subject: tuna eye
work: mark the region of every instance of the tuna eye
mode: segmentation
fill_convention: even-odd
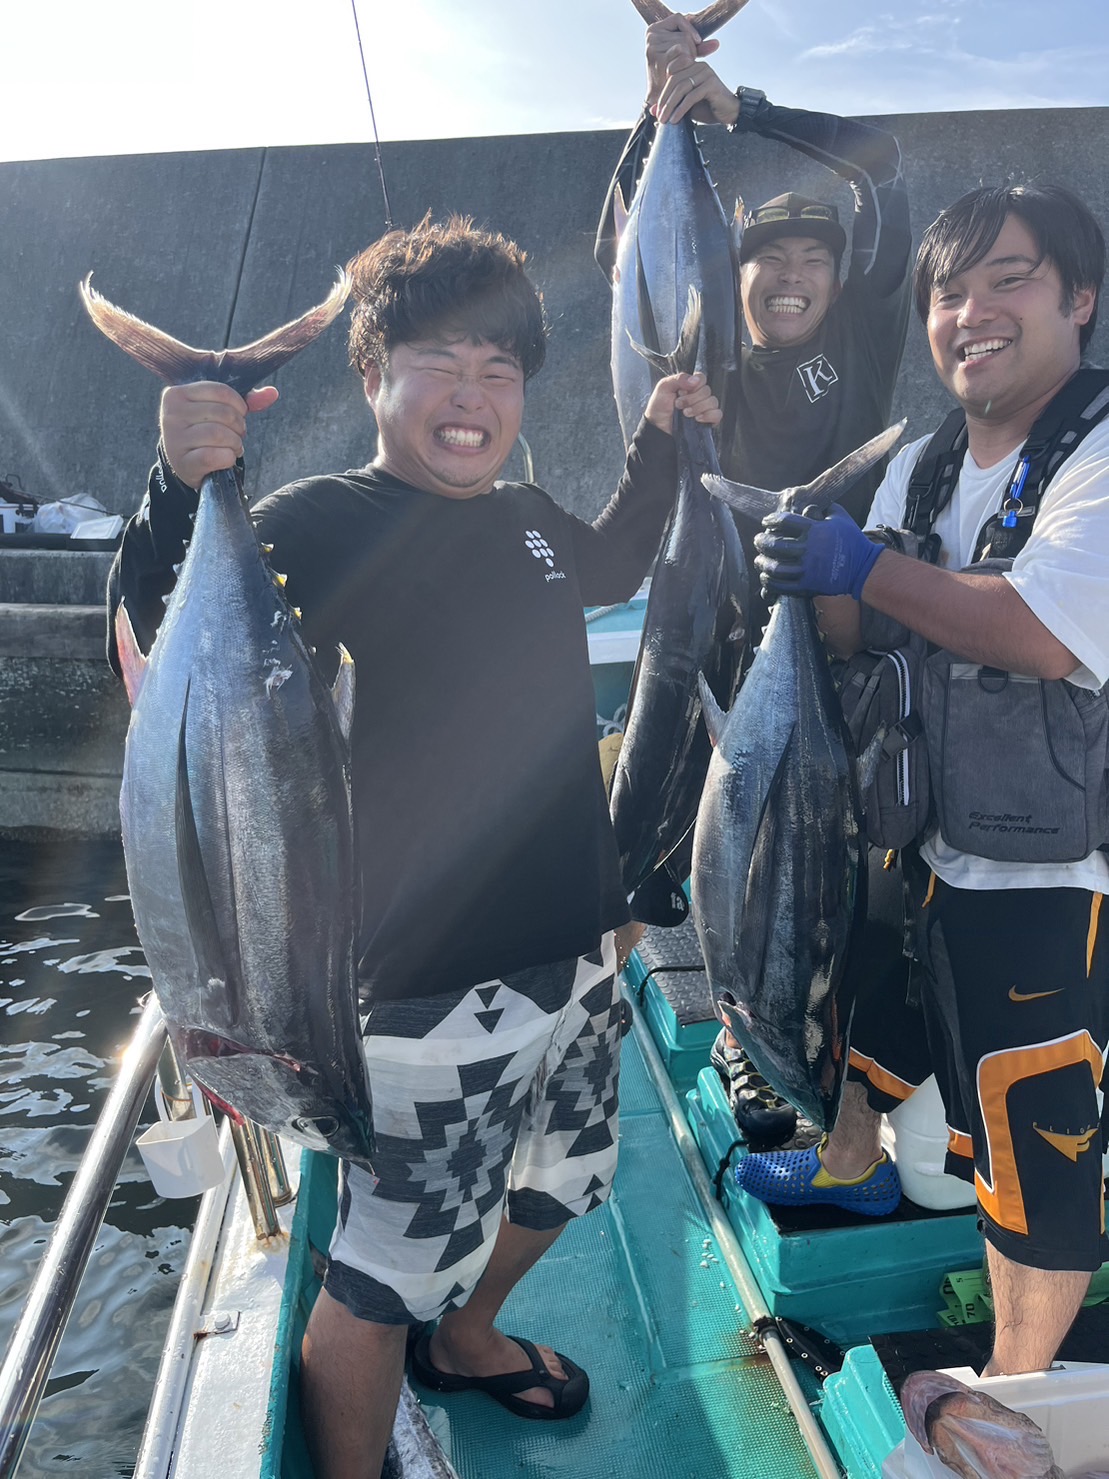
[[[293,1130],[308,1140],[320,1139],[325,1144],[329,1143],[338,1130],[339,1122],[335,1116],[320,1116],[315,1118],[309,1117],[297,1117],[292,1122]]]

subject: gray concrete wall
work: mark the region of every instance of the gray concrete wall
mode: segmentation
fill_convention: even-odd
[[[154,444],[159,384],[94,331],[77,302],[76,283],[93,268],[97,287],[116,302],[193,344],[216,347],[253,338],[323,298],[335,269],[384,228],[373,150],[363,145],[0,164],[0,324],[0,475],[41,499],[91,492],[110,510],[131,513],[141,497]],[[388,144],[382,150],[395,221],[408,225],[425,213],[464,212],[515,237],[527,249],[552,322],[548,366],[529,389],[525,426],[540,480],[567,506],[590,517],[602,506],[620,471],[622,451],[608,375],[608,288],[591,258],[596,214],[623,139],[617,132]],[[91,556],[18,557],[0,550],[0,832],[113,831],[127,704],[100,656],[103,561]],[[943,205],[978,184],[1033,178],[1072,186],[1109,224],[1109,183],[1101,164],[1109,149],[1109,108],[901,116],[881,121],[902,139],[917,236]],[[248,489],[258,496],[295,477],[362,464],[373,455],[373,426],[337,327],[280,373],[281,402],[250,428]],[[836,199],[846,215],[852,207],[848,190],[786,147],[711,130],[705,146],[726,206],[737,193],[754,203],[787,188]],[[946,400],[932,372],[922,329],[914,320],[895,405],[917,435],[937,422]],[[1109,328],[1100,326],[1091,357],[1105,361]]]
[[[131,512],[140,498],[153,444],[158,385],[92,330],[78,304],[74,284],[91,268],[103,293],[189,342],[208,345],[247,340],[324,296],[334,268],[382,230],[383,214],[372,150],[362,145],[0,164],[0,312],[6,350],[0,375],[0,477],[15,474],[38,497],[88,490],[112,510]],[[464,211],[513,235],[526,247],[545,296],[552,329],[548,366],[530,389],[525,432],[534,447],[539,478],[568,506],[589,514],[601,506],[620,468],[621,448],[608,379],[608,290],[590,255],[596,212],[622,140],[615,132],[385,144],[382,151],[396,221],[409,224],[425,212]],[[1030,177],[1069,184],[1109,223],[1109,184],[1102,166],[1109,144],[1109,109],[911,115],[883,120],[903,141],[917,236],[941,206],[975,184]],[[372,426],[337,327],[279,375],[282,403],[251,429],[250,486],[259,495],[296,476],[360,463],[373,454]],[[851,201],[846,189],[786,147],[711,130],[705,144],[724,198],[764,199],[786,186]],[[945,399],[931,371],[922,332],[914,322],[897,406],[918,432],[935,421]],[[1093,348],[1105,355],[1104,325]]]

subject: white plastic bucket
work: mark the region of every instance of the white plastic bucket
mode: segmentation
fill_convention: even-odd
[[[160,1122],[143,1133],[136,1142],[148,1174],[158,1195],[167,1198],[194,1197],[220,1184],[225,1174],[214,1120],[206,1114],[199,1118]]]
[[[161,1120],[142,1134],[135,1142],[157,1195],[167,1198],[195,1197],[220,1184],[225,1174],[215,1122],[198,1087],[194,1083],[190,1089],[194,1111],[193,1117],[174,1120],[169,1118],[168,1107],[159,1086],[155,1087],[155,1097]]]
[[[905,1195],[918,1205],[933,1210],[945,1210],[975,1205],[976,1195],[973,1184],[946,1173],[944,1169],[948,1140],[948,1133],[944,1109],[935,1077],[931,1076],[906,1100],[887,1115],[883,1127],[883,1142],[895,1163]]]

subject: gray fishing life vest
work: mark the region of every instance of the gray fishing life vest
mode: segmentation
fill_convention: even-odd
[[[969,854],[1004,862],[1061,863],[1081,860],[1109,840],[1109,795],[1105,777],[1109,752],[1109,692],[1086,690],[1064,680],[1041,680],[977,664],[939,648],[863,604],[863,650],[844,664],[838,680],[846,719],[860,753],[882,726],[886,735],[876,775],[863,797],[867,835],[872,844],[895,849],[919,839],[935,822],[949,845]],[[1044,493],[1054,473],[1109,411],[1109,371],[1080,370],[1040,414],[1019,456],[1001,508],[981,527],[969,572],[1002,578],[1028,539]],[[940,549],[933,523],[954,495],[967,445],[965,415],[960,409],[950,414],[919,456],[906,496],[905,528],[870,533],[899,552],[934,562]]]

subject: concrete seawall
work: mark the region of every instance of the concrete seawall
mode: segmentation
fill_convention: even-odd
[[[0,307],[7,351],[0,380],[0,478],[16,479],[39,500],[90,492],[110,510],[130,514],[140,501],[156,435],[158,383],[95,333],[78,304],[75,283],[91,269],[102,293],[188,342],[215,347],[249,340],[324,297],[336,267],[384,229],[372,149],[351,145],[0,164]],[[381,148],[396,222],[458,210],[512,235],[527,249],[552,322],[548,365],[530,388],[525,426],[539,479],[565,506],[590,517],[603,505],[620,471],[622,452],[608,373],[608,287],[591,258],[597,211],[623,139],[618,132],[396,143]],[[127,705],[103,663],[100,604],[105,561],[89,554],[38,561],[0,548],[0,830],[112,831]],[[1076,189],[1109,224],[1109,183],[1100,164],[1109,148],[1109,108],[922,115],[878,120],[902,140],[917,237],[939,209],[976,184],[1028,179],[1057,181]],[[300,475],[363,464],[374,454],[373,425],[336,328],[278,375],[282,400],[250,429],[247,490],[256,497]],[[712,130],[705,147],[727,207],[736,194],[758,202],[787,187],[837,201],[844,216],[852,209],[848,188],[786,147]],[[912,436],[934,425],[947,401],[932,372],[921,327],[914,322],[896,400]],[[1093,359],[1106,358],[1105,323],[1094,338]]]

